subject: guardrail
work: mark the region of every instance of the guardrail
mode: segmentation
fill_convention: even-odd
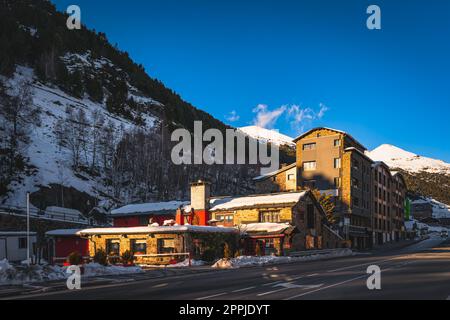
[[[55,211],[47,212],[43,210],[38,210],[34,208],[30,208],[30,218],[45,220],[58,221],[65,222],[69,222],[78,224],[89,225],[91,224],[88,218],[84,217],[79,217],[65,212],[61,212]],[[20,207],[10,207],[0,206],[0,214],[8,215],[13,216],[26,217],[27,213],[26,208]]]

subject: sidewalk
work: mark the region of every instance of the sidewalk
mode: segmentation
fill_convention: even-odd
[[[361,252],[367,253],[368,252],[373,253],[377,253],[398,249],[402,249],[410,246],[428,239],[429,237],[428,235],[427,237],[419,239],[413,240],[404,240],[397,242],[393,242],[384,244],[380,246],[375,246],[372,248],[373,249],[360,251]]]

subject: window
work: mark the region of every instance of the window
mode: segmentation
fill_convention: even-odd
[[[339,139],[335,139],[334,142],[334,146],[337,147],[341,146],[341,140]]]
[[[310,162],[305,162],[303,163],[303,167],[304,171],[312,171],[316,170],[316,161],[308,161]]]
[[[356,178],[352,178],[352,186],[357,189],[359,188],[359,180]]]
[[[224,225],[229,226],[233,226],[234,224],[234,215],[232,214],[217,214],[215,217],[215,219],[224,223]]]
[[[139,255],[143,255],[147,253],[147,244],[145,239],[137,240],[139,239],[132,239],[131,242],[132,253],[135,254]]]
[[[316,181],[314,180],[306,180],[308,181],[304,181],[304,187],[310,189],[315,189],[316,185]]]
[[[341,158],[335,158],[334,161],[334,168],[339,169],[337,168],[341,168]]]
[[[20,237],[22,238],[18,238],[18,248],[21,249],[26,249],[27,247],[27,238],[25,237]]]
[[[287,176],[288,180],[289,181],[294,181],[295,179],[295,174],[288,174],[288,178]]]
[[[120,240],[118,239],[108,239],[106,242],[106,247],[107,255],[110,256],[120,256]]]
[[[279,223],[280,221],[280,212],[278,211],[264,211],[260,212],[260,222],[264,222]]]
[[[316,143],[310,143],[306,144],[303,144],[303,150],[312,150],[316,149]]]
[[[314,205],[312,204],[307,204],[307,228],[312,229],[314,229],[315,225],[314,216]]]
[[[168,238],[166,239],[158,239],[157,242],[157,246],[158,254],[171,253],[176,253],[175,240],[174,238]]]
[[[353,199],[353,205],[359,207],[359,198],[355,197]]]
[[[377,213],[378,213],[378,207],[377,202],[374,202],[374,212]]]
[[[339,177],[335,177],[334,180],[334,186],[337,188],[341,187],[341,178]]]
[[[352,164],[354,169],[359,170],[359,165],[360,167],[359,161],[358,161],[354,159],[353,158]]]

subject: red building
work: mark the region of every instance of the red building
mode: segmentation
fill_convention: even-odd
[[[47,232],[46,235],[48,242],[49,261],[56,264],[62,264],[66,263],[69,255],[74,252],[78,252],[84,259],[89,259],[89,244],[87,239],[82,238],[79,234],[80,229],[61,229]]]

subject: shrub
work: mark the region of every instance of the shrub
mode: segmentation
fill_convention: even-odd
[[[132,252],[128,250],[124,252],[121,257],[122,261],[122,263],[126,264],[130,264],[132,263],[134,259],[134,255],[131,253]]]
[[[98,249],[100,250],[97,250],[94,256],[94,262],[105,266],[108,264],[107,260],[107,256],[106,252],[102,249]]]
[[[202,255],[202,260],[206,261],[207,262],[212,262],[216,259],[216,255],[214,250],[210,248],[207,249],[206,248]]]
[[[82,262],[82,257],[79,252],[75,252],[77,251],[70,253],[68,257],[68,261],[70,265],[80,265]]]

